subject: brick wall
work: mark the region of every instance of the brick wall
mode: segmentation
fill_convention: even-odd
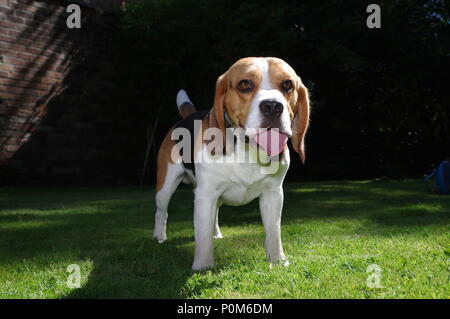
[[[123,109],[114,106],[112,100],[118,84],[114,70],[114,50],[118,17],[108,11],[95,10],[95,1],[90,1],[90,6],[82,6],[82,29],[68,29],[66,25],[68,1],[54,0],[43,1],[21,0],[0,0],[0,184],[25,183],[53,184],[121,183],[136,180],[136,167],[130,172],[123,168],[130,164],[123,154],[132,142],[124,133],[130,124]]]

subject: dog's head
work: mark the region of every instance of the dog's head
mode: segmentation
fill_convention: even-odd
[[[225,132],[226,118],[236,127],[242,127],[251,140],[257,138],[257,131],[261,129],[278,129],[277,135],[281,140],[291,137],[294,150],[299,153],[302,163],[305,159],[304,138],[308,127],[309,117],[309,102],[308,91],[295,71],[283,60],[276,58],[256,58],[252,57],[240,59],[223,74],[217,80],[213,112],[209,123]]]

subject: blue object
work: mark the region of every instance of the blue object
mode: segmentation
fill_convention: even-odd
[[[429,181],[432,177],[435,177],[435,181],[437,186],[440,193],[445,194],[450,194],[450,162],[448,161],[444,161],[439,164],[438,168],[428,175],[425,176],[425,181]]]

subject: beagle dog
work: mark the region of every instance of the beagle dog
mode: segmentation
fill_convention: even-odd
[[[214,267],[213,238],[223,238],[218,223],[218,212],[222,204],[234,206],[244,205],[259,197],[259,206],[265,233],[265,248],[267,259],[271,264],[280,261],[287,265],[288,263],[283,252],[280,227],[283,201],[283,191],[282,184],[290,163],[290,157],[286,139],[291,138],[293,148],[300,156],[301,162],[305,160],[304,138],[308,127],[310,109],[308,91],[295,71],[285,62],[278,58],[248,57],[239,60],[217,79],[213,108],[208,111],[198,112],[183,89],[178,92],[177,103],[182,120],[175,125],[168,133],[160,146],[157,165],[156,202],[155,226],[153,236],[161,243],[166,240],[166,225],[170,198],[181,181],[194,184],[194,195],[195,256],[192,267],[194,271]],[[210,152],[211,139],[204,136],[207,129],[214,129],[225,136],[228,130],[240,130],[242,138],[232,138],[231,143],[219,144],[219,151]],[[174,133],[178,128],[190,133],[191,149],[180,151],[179,143],[181,139]],[[267,164],[254,159],[262,154],[266,155],[268,162],[277,164],[276,170],[266,171]],[[238,160],[233,156],[238,151],[243,152],[247,161]],[[202,129],[193,130],[197,123]]]

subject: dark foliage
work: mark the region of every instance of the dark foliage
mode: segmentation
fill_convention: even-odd
[[[429,170],[430,166],[449,156],[450,136],[448,125],[450,121],[449,90],[449,16],[445,1],[427,0],[380,1],[382,29],[368,29],[366,23],[368,3],[356,0],[338,1],[260,1],[214,0],[144,1],[140,0],[128,5],[123,21],[121,60],[123,82],[121,98],[139,118],[142,134],[142,155],[145,151],[146,125],[152,123],[159,107],[162,106],[161,118],[156,137],[158,146],[169,127],[179,120],[174,100],[178,88],[186,88],[199,109],[209,109],[212,104],[215,81],[235,60],[247,56],[275,56],[284,59],[300,74],[312,93],[312,123],[307,139],[307,165],[301,166],[296,156],[290,172],[291,178],[301,177],[311,179],[360,178],[380,176],[398,177],[415,176]]]

